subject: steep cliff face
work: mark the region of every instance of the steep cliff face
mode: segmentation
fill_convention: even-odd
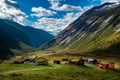
[[[55,45],[58,46],[58,45],[65,48],[65,47],[69,48],[74,49],[79,52],[89,52],[100,49],[106,49],[112,46],[113,45],[118,44],[120,41],[120,9],[120,4],[106,3],[100,6],[95,7],[87,11],[77,19],[77,20],[72,23],[64,30],[57,36],[51,41],[47,44],[44,45],[43,49],[45,49]]]

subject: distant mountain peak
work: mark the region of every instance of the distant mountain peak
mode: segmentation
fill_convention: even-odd
[[[107,3],[103,3],[102,5],[94,7],[93,9],[102,9],[108,7],[109,7],[115,4],[116,3],[112,3],[106,2]]]

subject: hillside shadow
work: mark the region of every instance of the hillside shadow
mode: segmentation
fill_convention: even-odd
[[[0,44],[0,60],[8,59],[10,57],[14,55],[12,51],[4,46],[3,44]]]
[[[106,49],[98,49],[91,52],[87,52],[93,54],[94,54],[98,56],[109,56],[107,57],[112,56],[119,56],[120,54],[120,43],[116,43],[118,44],[114,44],[112,45]]]
[[[9,49],[14,49],[21,50],[20,44],[19,41],[18,41],[13,37],[12,37],[7,33],[0,28],[0,59],[8,59],[9,57],[14,55],[14,53]],[[1,25],[0,24],[0,26],[1,26]]]
[[[8,48],[15,49],[19,49],[20,50],[21,49],[20,44],[13,36],[13,38],[8,34],[1,29],[0,30],[0,35],[1,39],[0,37],[0,42],[2,45],[3,43],[5,47],[6,46]]]

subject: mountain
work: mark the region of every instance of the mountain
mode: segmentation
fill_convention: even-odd
[[[8,20],[0,19],[0,59],[4,59],[8,58],[13,55],[18,54],[24,53],[27,52],[39,50],[37,48],[42,44],[52,39],[53,37],[53,36],[46,32],[45,31],[33,28],[32,27],[19,25],[19,24]]]
[[[43,49],[54,49],[59,48],[63,50],[63,49],[69,51],[71,53],[91,53],[89,52],[96,53],[101,53],[103,52],[115,54],[119,53],[120,49],[120,4],[106,3],[99,6],[95,7],[87,11],[83,14],[76,20],[73,22],[65,29],[58,35],[52,40],[49,42],[45,44],[40,48]]]
[[[11,50],[15,50],[20,52],[21,51],[22,52],[23,51],[22,48],[22,44],[20,44],[20,41],[19,41],[12,37],[0,28],[0,59],[5,59],[13,55],[14,55],[14,51]],[[17,53],[16,51],[15,53]],[[22,43],[23,42],[21,42],[21,43]],[[26,49],[26,48],[25,47],[25,49]],[[29,47],[29,49],[30,49],[30,48]],[[31,49],[32,49],[32,48],[31,47]]]
[[[25,43],[26,44],[30,45],[30,46],[38,48],[40,45],[49,41],[53,38],[53,36],[47,32],[43,30],[37,29],[27,26],[23,26],[17,23],[7,20],[0,20],[0,28],[2,28],[2,29],[13,37],[14,37],[19,40]]]
[[[3,42],[4,39],[2,37],[0,38],[0,59],[7,59],[8,57],[13,55],[13,52],[9,48],[7,48]],[[0,30],[0,37],[3,34],[2,30]],[[2,34],[1,33],[2,33]],[[5,35],[6,36],[6,35]],[[1,38],[2,38],[2,39]],[[2,39],[3,39],[3,40]]]

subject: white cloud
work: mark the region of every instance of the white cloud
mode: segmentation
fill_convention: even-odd
[[[91,6],[86,6],[82,9],[84,9],[84,11],[86,11],[94,7],[94,5],[89,5]]]
[[[19,9],[19,5],[17,4],[18,3],[12,0],[1,0],[0,3],[0,18],[2,19],[6,19],[14,21],[19,23],[23,25],[27,24],[26,23],[26,21],[27,15]]]
[[[102,4],[106,2],[108,2],[115,3],[113,2],[118,3],[119,3],[119,0],[101,0],[101,2]]]
[[[50,12],[52,11],[45,9],[41,7],[32,9],[32,11],[36,13],[36,14],[33,15],[33,14],[30,15],[38,17],[39,15],[40,19],[39,17],[36,23],[35,21],[32,26],[39,29],[42,29],[49,32],[54,35],[56,35],[64,29],[71,23],[77,19],[79,16],[80,18],[80,15],[89,9],[93,7],[93,5],[89,6],[86,6],[82,8],[79,6],[74,6],[66,4],[63,4],[61,7],[60,1],[64,1],[62,0],[49,0],[51,5],[51,6],[50,8],[57,11],[71,11],[73,12],[67,12],[66,15],[65,15],[61,18],[47,18],[47,16],[51,16],[57,13],[53,12]],[[79,11],[77,12],[78,13],[72,11]],[[57,15],[59,15],[58,13]]]
[[[34,24],[32,26],[39,29],[42,29],[49,32],[54,35],[56,35],[64,29],[71,23],[77,19],[79,16],[80,18],[80,15],[89,9],[90,9],[94,6],[92,5],[90,6],[85,6],[85,7],[80,10],[82,11],[76,12],[78,13],[72,12],[65,13],[67,14],[62,17],[64,18],[51,18],[43,17],[38,19],[36,23],[35,21]],[[59,4],[54,4],[56,5],[60,4],[59,3],[59,2],[60,1],[56,0],[56,2],[54,2]],[[59,15],[58,13],[57,15]]]
[[[12,3],[18,3],[12,0],[7,0]]]
[[[50,8],[57,11],[79,11],[82,10],[80,11],[84,10],[79,6],[73,6],[68,4],[64,4],[60,6],[60,1],[63,1],[61,0],[47,0],[50,2],[51,6]]]
[[[38,7],[33,7],[31,11],[35,13],[31,14],[31,16],[38,17],[48,16],[52,16],[56,14],[57,14],[57,12],[45,9],[46,8]]]
[[[56,35],[65,28],[72,22],[80,16],[80,13],[75,13],[71,12],[73,13],[68,13],[62,18],[57,19],[59,18],[44,18],[46,17],[38,19],[38,21],[34,23],[33,27],[45,30],[53,34],[54,35]]]

